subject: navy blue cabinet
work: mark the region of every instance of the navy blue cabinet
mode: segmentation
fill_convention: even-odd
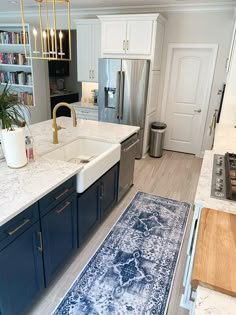
[[[71,178],[55,189],[29,208],[25,210],[0,228],[0,315],[19,315],[24,313],[44,287],[48,285],[57,272],[77,248],[77,243],[81,244],[96,225],[111,211],[117,200],[118,164],[116,164],[82,194],[76,194],[76,178]]]
[[[56,273],[62,266],[66,260],[73,252],[77,247],[77,211],[76,192],[68,197],[44,216],[41,220],[42,235],[43,243],[43,253],[45,272],[45,281],[47,286]]]
[[[117,201],[118,177],[118,165],[116,165],[111,169],[110,169],[106,174],[102,176],[100,186],[100,219],[102,220],[112,209]]]
[[[39,222],[32,225],[18,237],[0,251],[0,315],[19,315],[24,313],[24,312],[34,299],[41,291],[44,287],[43,265],[42,258],[42,252],[41,250],[42,242]],[[23,224],[27,225],[26,220],[21,223],[23,229]],[[15,230],[16,233],[21,229],[16,227]],[[8,233],[14,232],[14,230],[8,230]],[[4,225],[1,229],[5,229]]]
[[[81,245],[91,232],[112,209],[115,204],[117,200],[117,194],[118,172],[118,164],[113,167],[106,173],[97,181],[92,185],[84,192],[78,195],[78,245]]]
[[[78,195],[78,244],[81,245],[84,241],[90,232],[99,222],[99,206],[98,202],[99,194],[99,187],[100,181],[99,181],[97,182],[96,182],[92,185],[84,192]]]

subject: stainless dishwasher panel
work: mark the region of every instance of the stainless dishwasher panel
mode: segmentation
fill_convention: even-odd
[[[120,200],[133,184],[135,158],[137,154],[137,150],[139,146],[139,141],[138,134],[135,134],[123,142],[121,144],[121,155],[120,160],[119,175],[118,196],[118,201]]]

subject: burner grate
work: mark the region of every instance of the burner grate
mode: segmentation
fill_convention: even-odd
[[[225,155],[225,165],[226,183],[226,197],[227,199],[236,200],[236,154],[227,152]]]

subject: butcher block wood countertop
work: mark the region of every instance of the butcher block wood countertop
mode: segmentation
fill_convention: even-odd
[[[201,214],[200,222],[193,268],[191,284],[193,289],[197,289],[198,284],[199,285],[236,297],[236,215],[207,208],[203,208]]]

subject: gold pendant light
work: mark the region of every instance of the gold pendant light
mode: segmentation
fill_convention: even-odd
[[[32,0],[36,3],[39,4],[35,6],[36,11],[33,16],[37,16],[36,18],[35,25],[32,25],[32,29],[30,33],[28,33],[28,29],[25,23],[24,10],[24,0],[20,0],[21,6],[21,16],[22,20],[23,36],[25,51],[26,58],[34,59],[49,60],[71,60],[71,38],[70,15],[70,0]],[[57,15],[58,9],[62,12],[67,12],[68,28],[67,26],[68,33],[64,34],[62,30],[57,28]],[[32,39],[31,49],[28,49],[28,45],[31,41],[29,40]],[[67,44],[69,49],[65,49]]]

